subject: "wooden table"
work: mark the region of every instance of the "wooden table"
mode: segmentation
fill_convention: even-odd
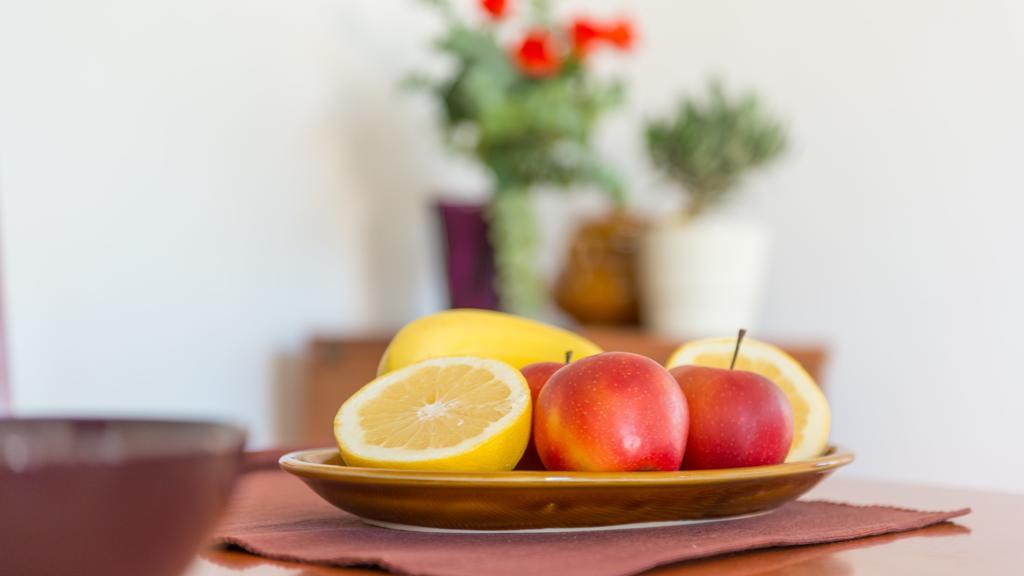
[[[1024,516],[1024,495],[1018,495],[851,480],[840,475],[825,481],[806,497],[866,504],[882,504],[940,510],[947,510],[970,506],[974,512],[952,524],[943,524],[908,533],[880,536],[840,543],[756,551],[666,566],[646,573],[659,576],[728,575],[737,576],[799,574],[832,575],[875,574],[981,575],[994,574],[1024,574],[1024,539],[1019,522]],[[202,553],[186,576],[239,576],[244,569],[244,576],[333,576],[383,574],[378,571],[366,569],[339,569],[267,561],[238,551],[211,550]]]

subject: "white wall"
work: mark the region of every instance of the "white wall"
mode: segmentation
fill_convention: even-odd
[[[251,423],[260,442],[272,439],[274,357],[296,351],[310,330],[390,326],[442,304],[429,200],[438,189],[478,194],[486,185],[478,173],[443,156],[426,102],[394,91],[401,74],[429,59],[422,49],[437,24],[414,0],[94,2],[0,0],[0,203],[15,402],[18,410],[111,409],[224,414]],[[643,37],[635,55],[605,61],[631,81],[631,102],[604,130],[602,148],[622,164],[642,209],[674,201],[644,163],[636,126],[645,115],[668,108],[679,90],[697,88],[709,72],[757,90],[790,121],[795,149],[778,168],[751,181],[735,211],[764,219],[777,233],[776,251],[762,332],[790,339],[825,338],[836,350],[828,385],[834,409],[834,437],[860,454],[851,474],[1023,490],[1024,462],[1012,457],[1023,435],[1024,380],[1014,364],[1024,318],[1021,214],[1024,177],[1016,161],[1024,132],[1024,8],[1017,2],[745,0],[568,2],[566,11],[635,15]],[[549,238],[556,245],[570,229],[561,219],[593,208],[596,200],[545,196],[539,200]],[[543,266],[557,266],[557,250],[551,250]]]
[[[318,327],[361,327],[370,321],[361,284],[364,188],[350,173],[340,96],[345,90],[342,5],[329,2],[139,2],[113,0],[96,2],[3,3],[0,25],[3,88],[0,92],[0,165],[11,362],[15,409],[25,412],[79,410],[224,415],[248,423],[258,444],[270,438],[275,358],[298,348],[309,331]]]
[[[637,108],[649,109],[666,100],[665,86],[692,85],[704,70],[715,69],[758,88],[790,119],[796,150],[774,173],[751,183],[743,210],[762,215],[776,229],[777,245],[763,321],[764,332],[784,336],[824,336],[835,346],[835,359],[828,386],[834,413],[834,438],[859,452],[853,473],[918,481],[968,484],[1024,491],[1024,462],[1010,456],[1024,437],[1024,420],[1015,415],[1024,399],[1024,376],[1014,369],[1024,312],[1024,231],[1017,220],[1024,209],[1024,178],[1019,161],[1024,140],[1024,5],[1010,2],[725,2],[661,3],[646,14],[649,54],[634,71]]]

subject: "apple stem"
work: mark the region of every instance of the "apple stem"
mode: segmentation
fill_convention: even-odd
[[[573,351],[568,349],[565,353],[565,364],[569,364],[571,362],[572,354],[573,356]]]
[[[738,333],[738,334],[734,351],[729,368],[731,370],[733,370],[738,357],[739,352],[742,341],[745,336],[747,331],[745,328],[741,328]]]

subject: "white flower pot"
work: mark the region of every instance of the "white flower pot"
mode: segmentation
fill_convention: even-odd
[[[767,231],[761,226],[752,222],[699,218],[693,221],[667,223],[653,227],[644,239],[639,262],[644,323],[654,331],[677,339],[713,336],[731,336],[740,328],[753,329],[757,319],[766,275],[770,240]]]

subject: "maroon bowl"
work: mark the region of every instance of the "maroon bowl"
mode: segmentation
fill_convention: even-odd
[[[215,423],[130,420],[42,419],[0,419],[0,575],[75,576],[176,576],[186,568],[224,506],[240,466],[245,433],[237,427]]]

